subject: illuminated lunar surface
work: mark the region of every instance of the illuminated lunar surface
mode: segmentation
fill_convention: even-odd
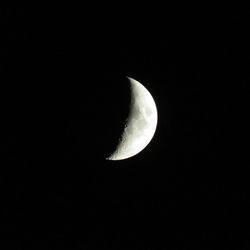
[[[153,137],[156,129],[157,123],[157,110],[156,105],[153,98],[147,89],[140,83],[132,78],[128,77],[130,85],[131,93],[131,101],[129,114],[125,125],[124,130],[118,144],[114,152],[110,156],[105,159],[110,160],[121,160],[132,157],[142,151],[146,147]]]

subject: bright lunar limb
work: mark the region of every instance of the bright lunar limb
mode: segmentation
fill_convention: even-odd
[[[157,109],[153,98],[147,89],[140,83],[132,78],[128,77],[130,85],[131,93],[131,101],[129,115],[126,121],[125,127],[119,142],[114,152],[110,156],[105,159],[110,160],[122,160],[133,156],[137,154],[143,150],[148,144],[151,140],[155,132],[157,124]]]

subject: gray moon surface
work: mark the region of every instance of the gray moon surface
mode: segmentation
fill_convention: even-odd
[[[131,97],[130,109],[128,117],[126,121],[124,129],[118,144],[114,152],[110,156],[105,159],[110,160],[121,160],[129,158],[137,154],[143,150],[149,143],[153,137],[156,130],[158,117],[157,110],[155,102],[153,98],[149,92],[142,84],[135,80],[129,77],[127,77],[130,83]]]

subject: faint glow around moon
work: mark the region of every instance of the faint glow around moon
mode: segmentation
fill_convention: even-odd
[[[157,124],[157,109],[153,98],[147,89],[140,83],[132,78],[128,77],[130,83],[131,93],[131,102],[129,115],[123,132],[119,143],[116,149],[110,156],[105,159],[110,160],[120,160],[128,158],[133,156],[137,154],[143,150],[148,144],[151,140],[155,132]]]

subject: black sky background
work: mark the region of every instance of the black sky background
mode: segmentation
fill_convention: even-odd
[[[64,9],[32,11],[26,8],[9,8],[1,10],[2,41],[1,50],[1,139],[0,143],[1,161],[1,234],[5,237],[1,242],[13,249],[192,249],[248,249],[249,229],[243,229],[249,209],[248,153],[249,131],[249,11],[243,8],[231,10],[195,11],[163,9],[162,13],[142,12],[139,17],[136,11],[123,14],[117,11],[91,12],[74,9]],[[139,155],[124,161],[108,161],[104,159],[113,149],[118,138],[128,111],[129,91],[125,76],[130,76],[140,82],[150,91],[156,102],[159,118],[156,133],[150,144]]]

